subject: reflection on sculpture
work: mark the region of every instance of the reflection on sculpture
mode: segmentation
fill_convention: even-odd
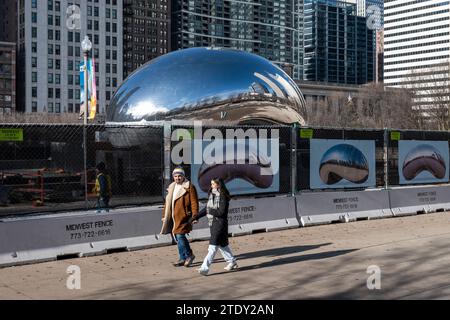
[[[347,144],[340,144],[332,147],[326,151],[320,162],[320,167],[319,172],[321,180],[328,185],[334,184],[344,179],[357,184],[363,183],[368,179],[369,171],[368,161],[362,152],[354,146]]]
[[[440,179],[444,179],[446,171],[446,167],[445,160],[436,148],[430,145],[425,144],[421,144],[412,149],[406,156],[404,160],[402,169],[403,175],[406,180],[412,180],[419,174],[423,171],[427,171],[431,173],[435,178]]]
[[[146,64],[129,76],[116,92],[107,111],[107,122],[114,123],[167,120],[209,120],[242,123],[296,123],[304,124],[305,108],[305,101],[297,85],[284,71],[264,58],[246,52],[228,49],[202,48],[191,48],[173,52],[155,59]]]
[[[269,188],[272,184],[274,177],[270,162],[266,157],[259,154],[257,152],[252,146],[248,146],[247,152],[242,153],[238,152],[234,153],[234,159],[225,160],[229,158],[225,157],[223,162],[215,163],[211,158],[205,158],[203,163],[200,168],[198,174],[198,184],[203,192],[208,192],[212,179],[223,179],[225,183],[235,179],[241,179],[246,181],[258,188],[264,189]],[[234,141],[225,145],[224,144],[223,154],[225,155],[227,151],[227,146],[234,149]],[[241,146],[242,142],[237,141],[236,150],[245,150],[245,145]]]

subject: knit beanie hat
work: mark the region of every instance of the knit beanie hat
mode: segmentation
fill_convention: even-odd
[[[172,176],[176,175],[180,175],[185,176],[185,171],[182,169],[184,168],[178,167],[174,169],[172,175]]]

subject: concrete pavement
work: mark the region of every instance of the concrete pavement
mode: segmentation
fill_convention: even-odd
[[[423,215],[317,226],[250,235],[230,238],[231,247],[238,259],[240,270],[231,272],[224,271],[225,262],[218,256],[217,262],[212,265],[210,275],[203,277],[195,271],[207,251],[208,241],[202,241],[191,243],[197,258],[192,268],[175,268],[170,263],[177,260],[177,246],[162,247],[130,252],[123,252],[100,256],[66,260],[0,269],[0,299],[299,299],[316,298],[351,299],[450,299],[450,213],[433,213]],[[81,290],[70,290],[66,288],[67,268],[72,265],[79,266],[81,271]],[[367,283],[369,276],[370,284],[380,283],[381,289],[368,290]],[[371,272],[379,268],[381,275],[368,273],[368,266]]]

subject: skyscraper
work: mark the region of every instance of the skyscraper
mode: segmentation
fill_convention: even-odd
[[[425,106],[431,102],[433,98],[429,88],[448,88],[449,73],[448,68],[450,56],[450,5],[449,1],[431,0],[421,1],[399,0],[385,0],[384,57],[384,81],[387,86],[400,87],[420,87],[416,97],[416,103]]]
[[[366,18],[356,15],[356,5],[342,1],[328,0],[304,0],[304,7],[304,80],[332,82],[346,84],[364,84],[374,80],[374,40],[373,31],[367,27]]]
[[[124,24],[123,28],[124,50],[124,79],[136,69],[148,61],[166,53],[170,52],[170,22],[171,0],[150,0],[146,1],[138,0],[124,0]]]
[[[113,94],[122,81],[123,75],[123,66],[122,17],[123,9],[121,0],[63,0],[59,1],[45,0],[21,0],[12,2],[18,2],[18,28],[19,32],[18,43],[20,90],[18,104],[22,111],[29,112],[46,112],[50,113],[79,112],[80,104],[79,66],[83,58],[81,50],[81,42],[86,34],[90,37],[93,47],[91,54],[96,58],[98,112],[104,113]]]
[[[302,73],[302,14],[303,0],[263,0],[259,1],[217,0],[206,1],[198,0],[175,0],[172,17],[172,50],[194,47],[216,46],[243,50],[260,55],[279,65],[296,78],[301,77]]]

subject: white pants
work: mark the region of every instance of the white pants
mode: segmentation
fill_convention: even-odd
[[[206,270],[208,270],[210,265],[211,265],[217,252],[219,249],[223,257],[227,263],[232,263],[236,261],[235,257],[233,255],[229,246],[223,247],[222,247],[215,245],[209,245],[208,249],[208,253],[204,260],[202,264],[201,269]]]

